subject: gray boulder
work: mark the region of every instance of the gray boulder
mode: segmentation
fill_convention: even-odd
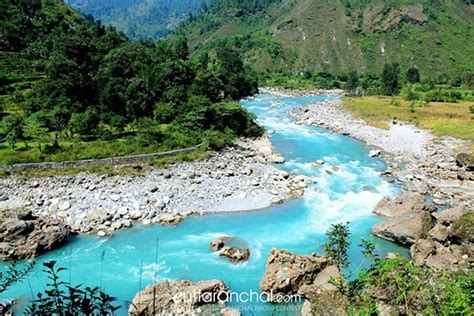
[[[372,229],[373,234],[381,238],[386,239],[405,246],[409,246],[415,243],[419,239],[426,238],[429,232],[433,226],[433,222],[430,213],[422,211],[390,218],[385,221],[374,226]]]

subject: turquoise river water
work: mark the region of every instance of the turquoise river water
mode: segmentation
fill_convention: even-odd
[[[43,290],[47,282],[41,270],[41,262],[57,259],[58,265],[68,268],[62,276],[74,284],[101,285],[104,290],[117,298],[124,307],[118,314],[126,315],[127,304],[139,290],[147,285],[157,281],[176,279],[202,280],[221,279],[235,292],[259,291],[259,282],[264,272],[266,259],[272,247],[283,248],[299,254],[321,253],[326,231],[332,224],[349,221],[352,234],[351,239],[350,258],[354,268],[361,262],[360,250],[357,245],[361,237],[368,237],[372,226],[380,220],[370,212],[383,196],[393,196],[400,190],[378,174],[387,167],[383,161],[368,156],[369,148],[359,141],[315,127],[295,125],[286,117],[286,113],[293,107],[333,98],[329,96],[313,97],[276,97],[265,93],[253,98],[242,101],[243,106],[256,115],[259,122],[273,132],[271,139],[276,151],[285,157],[286,163],[277,166],[293,174],[303,174],[316,179],[316,183],[310,185],[302,199],[290,201],[268,209],[252,212],[191,217],[175,228],[158,226],[139,226],[117,233],[109,239],[102,239],[92,235],[76,236],[67,246],[38,258],[35,270],[22,282],[2,294],[3,298],[19,298],[18,308],[24,307],[31,298],[32,294]],[[234,236],[246,240],[252,255],[247,263],[235,265],[209,251],[209,242],[220,235]],[[275,314],[273,305],[241,304],[234,301],[233,306],[242,308],[244,315]],[[381,255],[389,251],[406,252],[390,243],[378,239]],[[328,163],[322,168],[314,167],[313,162],[320,159]],[[331,174],[324,171],[332,165],[341,169]],[[155,247],[158,239],[158,260],[155,262]]]

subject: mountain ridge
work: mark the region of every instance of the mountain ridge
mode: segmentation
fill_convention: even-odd
[[[68,4],[85,14],[91,16],[95,19],[100,20],[105,24],[112,25],[118,30],[123,32],[132,39],[137,40],[155,40],[170,34],[173,30],[177,28],[181,22],[187,18],[189,14],[197,11],[205,4],[207,0],[65,0]]]
[[[418,67],[424,75],[442,75],[453,76],[462,72],[474,72],[474,61],[469,56],[474,55],[474,29],[471,21],[474,20],[474,5],[459,0],[433,1],[391,0],[377,0],[312,1],[276,0],[270,1],[266,7],[256,12],[244,11],[237,0],[216,0],[207,12],[199,14],[195,19],[184,24],[179,31],[190,39],[191,47],[198,52],[213,46],[217,42],[228,41],[240,47],[248,62],[256,65],[258,70],[302,72],[306,70],[336,72],[347,72],[354,69],[366,73],[379,73],[385,63],[394,62],[400,63],[403,68]]]

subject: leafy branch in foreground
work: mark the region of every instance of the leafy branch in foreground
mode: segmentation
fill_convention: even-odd
[[[25,267],[20,268],[16,262],[14,262],[8,267],[6,272],[0,272],[0,294],[6,291],[9,287],[18,282],[21,282],[23,278],[25,278],[28,273],[32,270],[34,266],[34,262],[28,262]]]
[[[49,282],[44,293],[37,293],[37,299],[33,301],[26,311],[26,314],[33,315],[41,314],[42,315],[110,315],[115,313],[120,307],[114,305],[116,299],[101,291],[99,287],[88,287],[82,288],[82,285],[73,286],[68,282],[62,281],[59,275],[66,268],[56,267],[56,261],[51,261],[42,264],[46,268],[42,271],[48,275]]]
[[[328,238],[328,242],[322,246],[328,258],[331,262],[335,264],[341,269],[347,268],[349,266],[348,253],[347,254],[350,244],[348,240],[350,236],[349,227],[349,223],[339,223],[331,226],[326,234]]]

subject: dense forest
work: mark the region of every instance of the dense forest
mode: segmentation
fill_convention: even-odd
[[[241,60],[239,52],[225,45],[212,49],[198,59],[190,59],[186,38],[178,37],[153,44],[142,44],[129,41],[125,35],[110,27],[84,19],[61,2],[28,1],[11,1],[2,4],[2,37],[0,43],[5,71],[0,74],[1,82],[3,119],[0,128],[0,137],[14,149],[21,140],[25,148],[9,159],[21,160],[42,160],[50,154],[68,150],[61,148],[61,139],[66,146],[70,140],[76,142],[75,147],[84,149],[77,140],[123,140],[124,134],[128,152],[134,148],[167,149],[183,147],[205,142],[215,145],[224,143],[236,135],[255,136],[262,132],[253,119],[239,104],[229,102],[257,92],[257,82]],[[34,70],[38,75],[32,80],[20,71],[22,66]],[[7,64],[13,59],[22,60],[21,67]],[[91,158],[113,153],[89,153]]]

